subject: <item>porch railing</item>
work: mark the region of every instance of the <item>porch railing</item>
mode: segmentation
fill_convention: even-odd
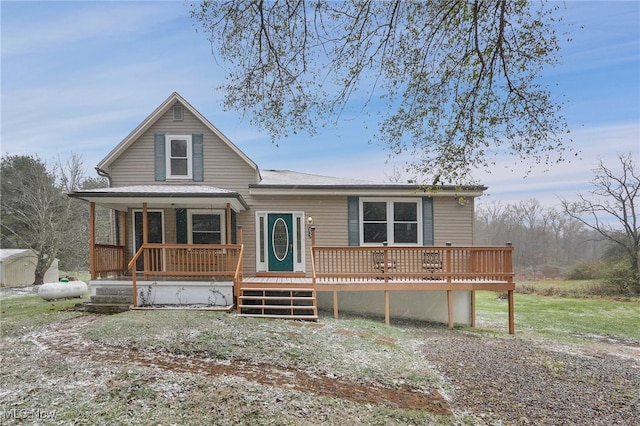
[[[474,246],[468,247],[434,246],[406,247],[397,246],[363,247],[316,246],[312,248],[312,259],[313,277],[315,283],[338,281],[347,283],[354,282],[420,281],[431,280],[449,283],[472,282],[489,282],[512,283],[514,279],[512,264],[513,246]]]
[[[125,247],[120,245],[98,244],[93,245],[93,254],[94,258],[92,264],[91,279],[95,279],[104,274],[114,274],[121,275],[125,273],[127,269],[127,266],[125,258]]]
[[[213,245],[205,244],[164,244],[148,243],[142,245],[127,265],[132,274],[133,298],[133,305],[137,307],[137,272],[142,272],[145,278],[154,277],[227,277],[235,281],[242,278],[242,266],[243,245],[239,244]]]

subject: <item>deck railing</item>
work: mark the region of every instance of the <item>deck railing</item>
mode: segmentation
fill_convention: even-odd
[[[119,245],[99,244],[95,244],[93,248],[93,254],[94,258],[92,264],[91,279],[95,279],[99,276],[106,274],[112,274],[121,275],[126,272],[127,268],[125,257],[125,247]]]
[[[459,290],[471,292],[471,326],[475,325],[475,290],[506,291],[508,295],[509,334],[515,334],[514,307],[514,299],[513,295],[515,287],[512,260],[513,246],[481,246],[463,247],[441,246],[405,247],[395,246],[367,247],[340,247],[312,246],[312,284],[318,289],[323,288],[333,292],[334,317],[338,318],[338,292],[343,290],[348,291],[384,291],[384,301],[385,323],[390,324],[390,290],[444,290],[447,294],[448,325],[452,329],[454,324],[454,305],[452,293]]]
[[[142,272],[145,278],[154,277],[195,277],[199,278],[212,277],[226,277],[235,281],[241,278],[241,269],[243,248],[241,244],[210,245],[206,244],[166,244],[148,243],[142,245],[127,266],[132,271],[133,305],[137,307],[137,272]],[[142,262],[141,269],[138,264],[139,258]]]
[[[331,281],[349,282],[402,281],[416,281],[433,280],[449,283],[470,282],[489,282],[512,283],[514,278],[512,266],[513,246],[478,246],[468,247],[434,246],[406,247],[397,246],[363,247],[314,246],[312,250],[312,260],[313,276],[316,283]]]

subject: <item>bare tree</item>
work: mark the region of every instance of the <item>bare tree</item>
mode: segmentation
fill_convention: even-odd
[[[614,170],[605,165],[601,159],[594,170],[595,176],[592,182],[594,188],[589,195],[579,194],[579,200],[575,202],[561,200],[563,210],[570,216],[595,231],[604,239],[620,247],[628,256],[633,281],[630,285],[630,290],[636,293],[640,292],[640,273],[639,268],[640,246],[640,227],[638,197],[640,189],[640,174],[635,170],[634,161],[631,153],[617,155],[622,169]]]
[[[66,201],[65,205],[67,209],[66,216],[70,221],[66,224],[66,232],[63,246],[59,251],[60,263],[69,270],[80,270],[88,267],[89,257],[89,232],[88,228],[89,220],[89,212],[88,203],[74,198],[65,197]],[[97,188],[109,186],[107,180],[101,177],[95,178],[86,178],[83,159],[80,155],[72,153],[70,157],[64,161],[59,158],[53,167],[53,171],[58,186],[65,194],[78,189]],[[110,210],[99,207],[96,211],[96,235],[99,241],[108,241],[111,229]]]
[[[58,255],[58,250],[61,244],[68,221],[65,196],[55,183],[55,177],[38,158],[26,156],[5,156],[2,160],[0,170],[2,194],[1,200],[2,216],[2,247],[32,248],[37,254],[37,259],[34,284],[42,284],[44,275]]]
[[[476,210],[475,223],[475,243],[497,245],[511,241],[515,247],[514,266],[520,270],[531,269],[535,271],[545,267],[568,267],[580,260],[594,261],[603,254],[604,243],[596,240],[594,232],[579,221],[554,208],[543,208],[535,198],[512,204],[503,204],[499,202],[479,205]]]
[[[30,248],[37,252],[37,259],[34,284],[42,284],[44,276],[54,259],[59,258],[61,266],[71,266],[86,265],[88,257],[87,230],[88,208],[86,204],[69,198],[64,193],[82,186],[84,170],[81,157],[74,154],[65,162],[59,159],[50,169],[39,158],[30,156],[7,155],[3,157],[0,167],[0,177],[1,193],[0,201],[1,217],[1,241],[3,247]]]
[[[561,114],[562,100],[540,83],[539,77],[545,66],[556,64],[559,45],[554,26],[559,19],[558,5],[545,2],[461,0],[393,1],[366,0],[260,1],[230,0],[192,3],[192,16],[210,37],[213,52],[228,68],[223,86],[226,106],[247,113],[254,124],[265,129],[274,140],[305,130],[314,133],[318,127],[337,122],[346,115],[358,116],[372,104],[381,102],[383,106],[378,108],[379,131],[375,137],[387,147],[391,155],[407,152],[412,153],[414,174],[433,177],[428,181],[461,183],[474,168],[491,166],[498,152],[508,152],[530,164],[561,161],[566,147],[566,123]]]

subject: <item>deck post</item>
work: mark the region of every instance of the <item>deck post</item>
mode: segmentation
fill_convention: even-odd
[[[389,290],[385,290],[384,293],[385,313],[385,324],[389,325],[390,323],[390,303]]]
[[[148,241],[148,218],[147,203],[143,201],[142,208],[142,214],[143,236],[143,247],[147,245]],[[143,257],[143,267],[144,271],[143,271],[145,279],[147,279],[147,272],[149,268],[149,260],[146,251],[143,251],[142,255]]]
[[[339,317],[338,298],[338,291],[334,290],[333,293],[333,307],[334,319],[338,319]]]
[[[93,281],[97,278],[96,269],[95,231],[95,202],[90,202],[89,221],[89,249],[90,271],[90,276]]]
[[[447,296],[448,318],[448,328],[453,330],[454,326],[454,316],[453,297],[452,290],[447,290]]]
[[[238,282],[234,282],[234,288],[233,293],[237,303],[238,307],[237,308],[239,314],[241,310],[239,306],[240,304],[238,298],[240,294],[240,287],[242,286],[243,276],[243,267],[244,267],[242,257],[237,261],[243,263],[240,267],[240,276]],[[237,226],[237,244],[243,245],[243,226]]]
[[[476,305],[475,303],[476,293],[473,289],[471,292],[471,327],[475,328],[476,324]]]
[[[138,306],[137,299],[137,282],[136,271],[134,270],[132,274],[132,303],[133,307],[137,307]],[[135,270],[135,265],[134,268]]]
[[[509,321],[509,334],[515,334],[515,330],[514,309],[514,291],[512,290],[508,290],[508,299]]]
[[[227,234],[227,243],[230,243],[232,233],[231,212],[231,204],[227,202],[225,211],[226,215],[226,220],[225,227]]]
[[[127,269],[126,252],[125,248],[126,244],[126,233],[127,231],[126,227],[127,211],[121,211],[119,220],[120,226],[119,225],[120,233],[118,244],[119,246],[123,247],[121,261],[123,266],[123,270],[122,272],[125,276]]]

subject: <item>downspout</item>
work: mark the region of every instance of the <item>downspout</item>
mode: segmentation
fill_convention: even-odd
[[[97,167],[94,168],[99,176],[107,178],[109,183],[109,188],[113,187],[112,186],[112,181],[111,177],[108,172],[104,171],[104,170]]]

